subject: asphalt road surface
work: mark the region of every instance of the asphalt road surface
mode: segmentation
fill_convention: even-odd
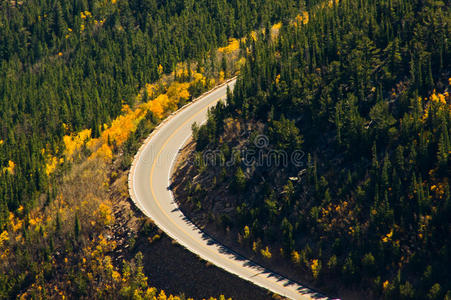
[[[186,218],[178,207],[169,188],[171,179],[172,170],[179,151],[192,134],[191,126],[195,121],[199,125],[207,119],[207,110],[226,97],[227,85],[232,91],[236,78],[203,95],[196,100],[181,109],[162,122],[146,140],[135,157],[129,175],[129,187],[131,198],[140,210],[149,217],[169,236],[183,246],[203,259],[223,269],[270,291],[292,299],[327,299],[327,298],[300,284],[268,270],[245,258],[240,256],[217,242],[204,233]]]

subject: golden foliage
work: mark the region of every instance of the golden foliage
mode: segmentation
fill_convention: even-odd
[[[272,27],[273,30],[279,30],[282,26],[282,22],[278,22],[280,23],[275,23]]]
[[[439,111],[448,110],[446,111],[451,112],[451,98],[448,92],[443,93],[438,93],[434,90],[430,97],[423,100],[420,96],[418,100],[419,105],[423,105],[425,106],[422,118],[423,123],[424,122],[429,118],[429,114],[432,107],[438,110]]]
[[[128,106],[124,106],[122,111],[126,114],[121,115],[114,120],[109,128],[108,126],[101,134],[100,141],[101,139],[102,144],[108,144],[108,142],[114,142],[118,146],[122,145],[128,138],[131,132],[135,132],[138,122],[144,117],[140,109],[136,109],[135,111],[131,111]]]
[[[282,27],[282,22],[278,22],[280,23],[275,23],[271,28],[271,38],[273,38],[273,40],[276,36],[277,37],[281,27]]]
[[[246,225],[244,228],[244,236],[242,236],[246,239],[250,237],[250,230],[248,226]]]
[[[169,87],[166,94],[167,94],[168,99],[168,104],[173,104],[172,107],[168,105],[167,105],[166,109],[169,109],[174,108],[174,104],[177,104],[181,99],[188,100],[190,96],[188,89],[190,84],[189,83],[185,83],[173,82]],[[195,73],[194,75],[195,81],[204,80],[204,79],[203,75],[199,73]],[[169,101],[170,98],[171,101]]]
[[[98,208],[94,213],[95,216],[100,224],[106,226],[111,225],[114,221],[114,217],[112,211],[112,207],[111,202],[107,201],[101,202]]]
[[[391,239],[393,235],[393,229],[390,229],[392,230],[388,233],[383,237],[382,236],[382,241],[385,243],[389,242]]]
[[[266,246],[265,249],[261,249],[260,251],[263,257],[267,259],[271,259],[272,255],[272,253],[270,251],[268,246]]]
[[[383,282],[383,289],[386,290],[387,289],[389,285],[389,281],[387,280]]]
[[[239,49],[239,40],[234,38],[230,38],[228,42],[228,45],[224,47],[218,48],[218,50],[219,52],[228,54],[233,52]]]
[[[318,278],[321,268],[321,264],[319,260],[317,259],[313,259],[310,265],[310,268],[312,272],[313,277],[316,279]]]
[[[87,18],[92,17],[92,16],[91,12],[87,11],[84,11],[80,12],[80,15],[82,19],[86,19]]]
[[[251,31],[250,35],[253,40],[256,41],[257,41],[257,32],[255,31]],[[243,43],[245,40],[246,39],[242,39]],[[264,33],[264,30],[261,31]]]
[[[153,112],[153,114],[159,118],[162,118],[165,110],[165,108],[169,100],[168,96],[166,94],[162,94],[153,100],[148,102],[148,103],[143,104],[143,108],[144,108],[149,111]]]
[[[309,15],[307,11],[303,11],[301,16],[299,13],[295,18],[295,21],[291,23],[292,25],[296,26],[300,25],[304,25],[308,24],[309,20]]]
[[[195,72],[193,75],[194,81],[192,82],[196,83],[201,82],[204,87],[206,86],[206,77],[204,76],[200,73]]]
[[[7,166],[3,168],[3,173],[15,174],[14,173],[16,164],[11,160],[9,160]]]
[[[67,160],[72,161],[74,158],[74,154],[79,151],[84,144],[86,142],[91,139],[91,129],[85,129],[74,135],[67,135],[63,137],[63,141],[65,146],[64,156],[65,155]]]
[[[329,8],[331,8],[335,5],[333,4],[338,5],[339,1],[340,0],[329,0],[328,5]]]
[[[298,252],[294,250],[293,250],[291,254],[291,259],[293,263],[298,264],[300,263],[300,259],[301,259],[299,252]]]
[[[9,217],[9,223],[10,227],[12,230],[12,232],[16,232],[20,230],[22,228],[23,222],[24,221],[19,218],[16,218],[14,214],[15,213],[10,212]]]
[[[224,71],[221,70],[219,74],[219,82],[220,82],[224,81],[225,77]]]
[[[8,233],[5,229],[0,235],[0,247],[2,247],[4,243],[8,241],[9,239]]]
[[[48,155],[46,163],[46,167],[45,169],[47,176],[54,172],[58,165],[61,161],[56,157],[51,155]]]
[[[110,147],[105,143],[103,143],[94,153],[93,152],[89,158],[90,159],[96,159],[96,158],[105,160],[105,161],[109,162],[111,161],[113,157],[113,153]]]

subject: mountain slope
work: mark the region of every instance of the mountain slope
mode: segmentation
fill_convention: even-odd
[[[344,0],[330,3],[311,12],[306,23],[299,19],[283,25],[276,41],[263,34],[245,44],[246,63],[227,106],[219,106],[212,113],[206,125],[195,129],[196,149],[189,161],[194,162],[178,173],[178,198],[185,213],[201,226],[208,224],[213,231],[216,223],[231,233],[227,235],[269,263],[283,258],[300,277],[313,281],[315,286],[346,295],[346,290],[354,290],[374,298],[439,299],[451,293],[449,273],[443,266],[449,266],[450,202],[449,176],[450,126],[450,85],[449,1],[363,1]],[[330,279],[338,283],[330,286]]]

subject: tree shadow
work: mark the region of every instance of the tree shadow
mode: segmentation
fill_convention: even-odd
[[[279,273],[269,270],[251,259],[245,257],[239,253],[225,246],[212,236],[204,231],[195,224],[183,213],[174,199],[174,204],[177,208],[172,209],[171,213],[179,212],[178,217],[183,220],[185,225],[199,235],[206,245],[210,247],[214,246],[219,253],[227,256],[228,258],[241,263],[243,267],[249,268],[258,272],[251,277],[263,276],[267,278],[273,278],[285,287],[294,286],[299,286],[295,289],[302,295],[308,295],[313,299],[331,299],[310,287],[294,280],[289,279]],[[167,189],[172,192],[174,184],[171,184]]]

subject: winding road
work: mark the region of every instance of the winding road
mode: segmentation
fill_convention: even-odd
[[[211,238],[203,232],[185,217],[178,207],[169,188],[171,180],[172,169],[180,150],[192,133],[191,126],[194,122],[202,123],[207,119],[207,110],[226,97],[227,86],[233,89],[236,79],[232,79],[185,106],[161,123],[146,140],[134,158],[129,175],[129,190],[131,198],[139,209],[147,216],[151,218],[167,235],[183,246],[203,259],[225,270],[268,290],[291,299],[327,299],[327,298],[300,284],[264,268],[249,260],[240,256]]]

